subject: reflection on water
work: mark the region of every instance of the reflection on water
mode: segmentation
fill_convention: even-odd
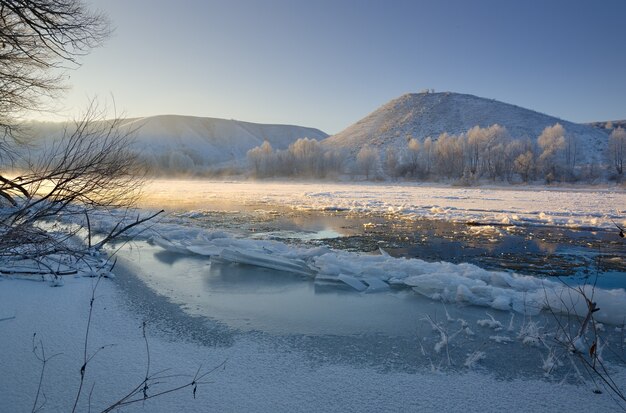
[[[207,259],[181,255],[163,251],[146,244],[138,244],[134,250],[124,252],[125,256],[136,262],[141,269],[140,277],[157,292],[164,295],[193,315],[200,315],[217,320],[233,328],[241,330],[258,330],[275,334],[348,335],[378,333],[395,336],[414,336],[416,321],[422,317],[423,305],[432,306],[432,302],[407,291],[396,291],[374,294],[356,294],[346,286],[314,282],[313,279],[283,272],[243,265],[212,263]]]
[[[241,212],[235,215],[246,219],[232,221],[233,213],[227,213],[227,217],[216,212],[197,219],[205,225],[225,227],[250,237],[272,239],[315,246],[322,245],[344,250],[372,252],[382,248],[395,257],[419,258],[429,261],[469,262],[488,269],[511,271],[532,275],[549,276],[575,276],[581,278],[598,275],[602,286],[605,273],[623,273],[626,278],[626,247],[615,231],[602,231],[594,232],[564,228],[543,227],[482,226],[440,221],[399,219],[393,216],[360,215],[342,211],[320,212],[285,211],[270,214],[258,211],[251,214]],[[616,275],[612,275],[611,285],[615,284]]]

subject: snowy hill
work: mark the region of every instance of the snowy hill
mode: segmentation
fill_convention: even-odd
[[[626,128],[626,120],[615,120],[611,121],[604,121],[594,122],[588,123],[588,125],[593,127],[604,131],[608,133],[610,133],[616,128],[620,127],[622,128]]]
[[[352,158],[365,145],[371,145],[382,149],[392,146],[398,149],[406,147],[407,137],[413,137],[422,140],[429,136],[435,139],[442,133],[457,134],[462,133],[477,125],[483,127],[498,124],[505,127],[513,138],[527,138],[536,139],[545,127],[553,125],[558,122],[564,127],[567,133],[577,137],[582,146],[582,153],[586,160],[601,159],[607,142],[607,134],[588,125],[576,124],[510,104],[471,95],[446,92],[435,93],[406,94],[391,101],[341,132],[322,141],[327,148],[347,152]]]
[[[283,149],[298,139],[305,137],[321,140],[329,136],[318,129],[289,125],[260,124],[226,119],[174,115],[161,115],[149,117],[126,119],[122,122],[123,126],[135,131],[133,147],[148,161],[159,169],[175,169],[189,171],[206,169],[222,164],[239,164],[245,160],[247,151],[262,144],[266,139],[274,148]],[[34,143],[59,136],[66,124],[61,123],[33,122],[28,125],[32,133]]]

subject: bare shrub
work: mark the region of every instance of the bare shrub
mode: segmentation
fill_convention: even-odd
[[[117,221],[99,243],[93,244],[92,224],[94,216],[113,211],[130,211],[140,194],[143,180],[142,170],[136,154],[130,148],[129,132],[119,128],[119,120],[107,121],[102,120],[103,114],[92,104],[84,117],[67,129],[62,137],[52,141],[33,159],[25,159],[22,174],[16,177],[0,176],[0,192],[2,199],[9,207],[0,210],[0,257],[14,264],[43,266],[50,274],[62,275],[63,271],[53,269],[51,259],[56,262],[60,253],[78,261],[93,248],[99,249],[105,244],[146,219],[138,217],[132,222]]]

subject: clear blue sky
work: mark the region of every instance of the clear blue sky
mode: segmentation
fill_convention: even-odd
[[[116,29],[109,42],[83,59],[83,67],[70,73],[72,88],[58,106],[67,113],[77,113],[89,97],[114,97],[118,108],[135,117],[169,113],[240,119],[255,122],[296,124],[315,127],[335,134],[394,97],[426,88],[466,93],[501,100],[577,122],[626,118],[626,1],[476,0],[383,1],[349,0],[91,0],[91,4],[109,15]]]

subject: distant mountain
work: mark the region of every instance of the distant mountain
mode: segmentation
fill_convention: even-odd
[[[318,129],[291,125],[260,124],[240,121],[214,118],[172,115],[162,115],[149,117],[125,119],[121,125],[135,131],[133,146],[143,157],[159,168],[172,169],[200,170],[226,163],[231,164],[241,163],[245,160],[247,151],[262,144],[265,140],[269,141],[273,148],[280,149],[286,148],[297,139],[306,137],[321,140],[329,136]],[[32,122],[28,125],[35,142],[61,135],[66,123]]]
[[[578,137],[583,149],[580,153],[588,160],[601,159],[607,144],[607,134],[590,126],[570,122],[510,104],[471,95],[447,92],[443,93],[429,93],[407,94],[391,101],[339,133],[324,140],[323,143],[327,148],[347,152],[352,158],[365,144],[384,149],[390,146],[400,149],[405,148],[408,137],[413,137],[422,140],[429,136],[435,139],[442,133],[457,134],[465,132],[475,126],[487,127],[493,124],[498,124],[505,127],[513,138],[527,138],[536,139],[545,127],[560,123],[565,128],[567,133]]]

